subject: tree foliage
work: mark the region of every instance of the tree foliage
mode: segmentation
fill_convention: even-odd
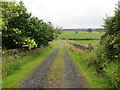
[[[92,29],[90,28],[87,30],[90,34],[92,31]]]
[[[117,8],[115,11],[115,15],[111,17],[107,17],[107,19],[105,19],[104,30],[105,28],[106,33],[105,33],[103,42],[105,46],[106,57],[108,57],[108,59],[113,61],[114,60],[118,60],[120,57],[120,12]]]
[[[2,44],[3,48],[10,49],[24,47],[28,47],[29,49],[46,45],[48,44],[48,42],[56,38],[57,36],[60,32],[59,28],[54,28],[54,27],[51,22],[47,23],[46,24],[43,20],[39,20],[37,17],[33,17],[31,14],[27,13],[27,10],[24,5],[22,1],[18,2],[20,3],[12,2],[6,2],[2,1],[2,7],[0,8],[2,12],[2,21],[1,25],[2,31]]]
[[[102,68],[101,72],[102,71],[105,72],[105,73],[107,77],[111,83],[112,87],[118,88],[120,87],[119,72],[118,74],[119,70],[119,68],[118,64],[119,66],[120,54],[120,10],[116,9],[115,12],[114,16],[110,17],[106,17],[108,18],[104,19],[105,23],[104,24],[104,28],[106,32],[102,37],[101,40],[101,51],[99,48],[99,54],[97,54],[99,58],[98,62],[96,59],[98,66],[99,64],[99,68],[103,67]]]
[[[116,8],[114,16],[110,17],[108,17],[105,19],[104,20],[104,30],[106,31],[104,35],[103,35],[101,39],[101,43],[100,47],[96,49],[92,55],[91,54],[88,60],[91,62],[89,62],[89,66],[92,66],[96,72],[98,72],[99,75],[103,75],[103,76],[107,77],[108,81],[109,80],[111,87],[116,88],[120,88],[119,70],[119,65],[120,61],[119,63],[120,57],[120,11],[117,9]]]

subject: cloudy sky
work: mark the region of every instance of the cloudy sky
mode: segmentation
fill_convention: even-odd
[[[39,19],[43,19],[45,22],[49,22],[49,21],[53,23],[53,25],[60,27],[67,28],[89,28],[98,27],[102,27],[103,23],[103,18],[105,18],[107,13],[108,16],[112,16],[114,13],[115,7],[117,7],[116,5],[119,0],[22,0],[24,3],[28,11],[32,13],[32,15],[38,17]],[[16,0],[17,2],[21,0]]]

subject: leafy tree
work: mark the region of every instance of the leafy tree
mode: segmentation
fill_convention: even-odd
[[[78,31],[74,32],[77,34],[78,34]]]
[[[92,31],[92,29],[90,28],[87,30],[90,34]]]
[[[24,32],[25,30],[27,19],[29,19],[31,15],[27,13],[26,9],[21,1],[20,3],[19,1],[19,4],[17,4],[14,2],[2,2],[2,19],[3,17],[4,26],[2,26],[2,34],[3,32],[2,36],[3,42],[3,46],[5,46],[7,48],[16,48],[20,46],[22,41],[23,41],[23,38],[27,36],[23,35],[25,34]]]
[[[105,19],[105,23],[104,28],[106,31],[106,32],[103,39],[104,39],[103,42],[104,40],[104,44],[106,48],[105,47],[106,51],[105,49],[106,57],[110,58],[108,59],[113,61],[114,60],[118,60],[120,57],[120,11],[116,9],[115,11],[115,15],[111,17],[107,17],[107,19]]]
[[[56,38],[59,33],[58,29],[54,28],[54,27],[51,22],[46,23],[42,20],[40,20],[36,17],[32,17],[31,14],[27,13],[27,10],[24,5],[22,1],[21,0],[18,4],[15,2],[6,2],[2,1],[2,7],[0,8],[2,12],[2,16],[0,20],[2,20],[1,26],[2,30],[2,42],[3,47],[7,48],[8,49],[18,48],[23,47],[28,47],[29,49],[42,46],[48,45],[48,42]]]
[[[104,69],[106,73],[106,75],[109,79],[113,87],[118,88],[120,87],[119,72],[118,74],[119,70],[118,72],[119,65],[118,67],[119,63],[120,57],[120,10],[116,9],[115,12],[114,16],[110,17],[106,17],[108,18],[104,19],[105,23],[104,24],[104,28],[106,32],[104,35],[103,37],[102,35],[101,41],[101,45],[103,48],[102,54],[101,52],[100,55],[103,59],[100,60],[100,63],[101,65],[102,65],[103,68],[104,65]],[[108,68],[111,68],[112,71],[106,71],[110,69]],[[114,64],[111,66],[113,67],[108,67],[112,65],[110,64]],[[101,63],[103,61],[104,63],[102,64]],[[115,73],[110,73],[110,72],[114,72]]]

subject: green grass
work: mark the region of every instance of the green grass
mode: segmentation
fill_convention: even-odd
[[[91,39],[89,38],[94,39],[100,39],[101,37],[104,33],[105,32],[98,33],[100,32],[91,32],[91,33],[84,31],[78,31],[77,35],[75,32],[76,31],[62,31],[60,35],[59,34],[58,39],[64,39],[62,38],[69,39],[89,39],[87,38]]]
[[[22,81],[26,79],[29,74],[39,65],[44,61],[47,56],[49,56],[49,55],[56,47],[59,43],[60,42],[56,42],[50,46],[45,48],[40,51],[39,50],[36,54],[36,50],[34,53],[33,51],[31,56],[33,57],[30,57],[30,55],[24,56],[26,57],[22,57],[18,59],[17,58],[17,62],[15,62],[16,60],[13,61],[8,63],[7,61],[6,64],[7,67],[7,63],[9,67],[9,63],[13,63],[11,64],[16,66],[17,64],[15,63],[21,62],[25,63],[20,64],[19,68],[20,66],[20,69],[16,69],[12,74],[8,75],[3,79],[2,84],[2,88],[18,88],[22,82]],[[9,68],[11,67],[7,68],[8,70],[9,73]],[[7,69],[6,72],[7,74]],[[3,63],[4,65],[4,62]],[[4,67],[3,68],[4,70]],[[23,61],[26,60],[24,61],[26,62]]]
[[[73,61],[77,66],[80,71],[85,77],[87,82],[88,82],[89,86],[87,87],[92,88],[110,88],[111,87],[109,82],[107,78],[98,76],[96,72],[90,67],[89,68],[86,60],[85,62],[86,58],[86,56],[87,52],[86,54],[80,53],[74,53],[74,51],[72,51],[68,46],[67,49],[73,60]]]
[[[73,42],[79,44],[99,44],[99,40],[72,40],[69,42]]]
[[[64,80],[63,82],[64,78],[64,65],[65,67],[63,56],[62,58],[63,54],[63,45],[61,45],[58,51],[58,53],[53,62],[50,68],[50,72],[48,76],[48,80],[45,86],[45,88],[62,88],[64,84],[63,85]]]

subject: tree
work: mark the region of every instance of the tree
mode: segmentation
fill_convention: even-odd
[[[58,32],[59,29],[55,29],[51,22],[47,23],[46,23],[42,20],[40,20],[36,17],[32,17],[31,14],[27,13],[27,10],[24,5],[22,1],[21,0],[18,4],[15,2],[11,2],[13,1],[6,2],[2,1],[2,7],[0,9],[2,10],[2,14],[3,14],[1,18],[2,18],[2,22],[1,26],[2,30],[2,44],[6,49],[10,49],[24,47],[28,47],[29,49],[42,46],[48,45],[48,42],[56,38],[59,33]]]
[[[79,31],[74,32],[77,34],[78,32]]]
[[[116,9],[115,11],[115,15],[111,17],[107,17],[107,18],[103,20],[105,21],[104,28],[106,32],[104,35],[104,36],[101,42],[102,42],[102,45],[105,45],[105,54],[108,59],[112,61],[117,60],[120,58],[120,11]]]
[[[90,34],[92,31],[92,29],[90,28],[87,30]]]

